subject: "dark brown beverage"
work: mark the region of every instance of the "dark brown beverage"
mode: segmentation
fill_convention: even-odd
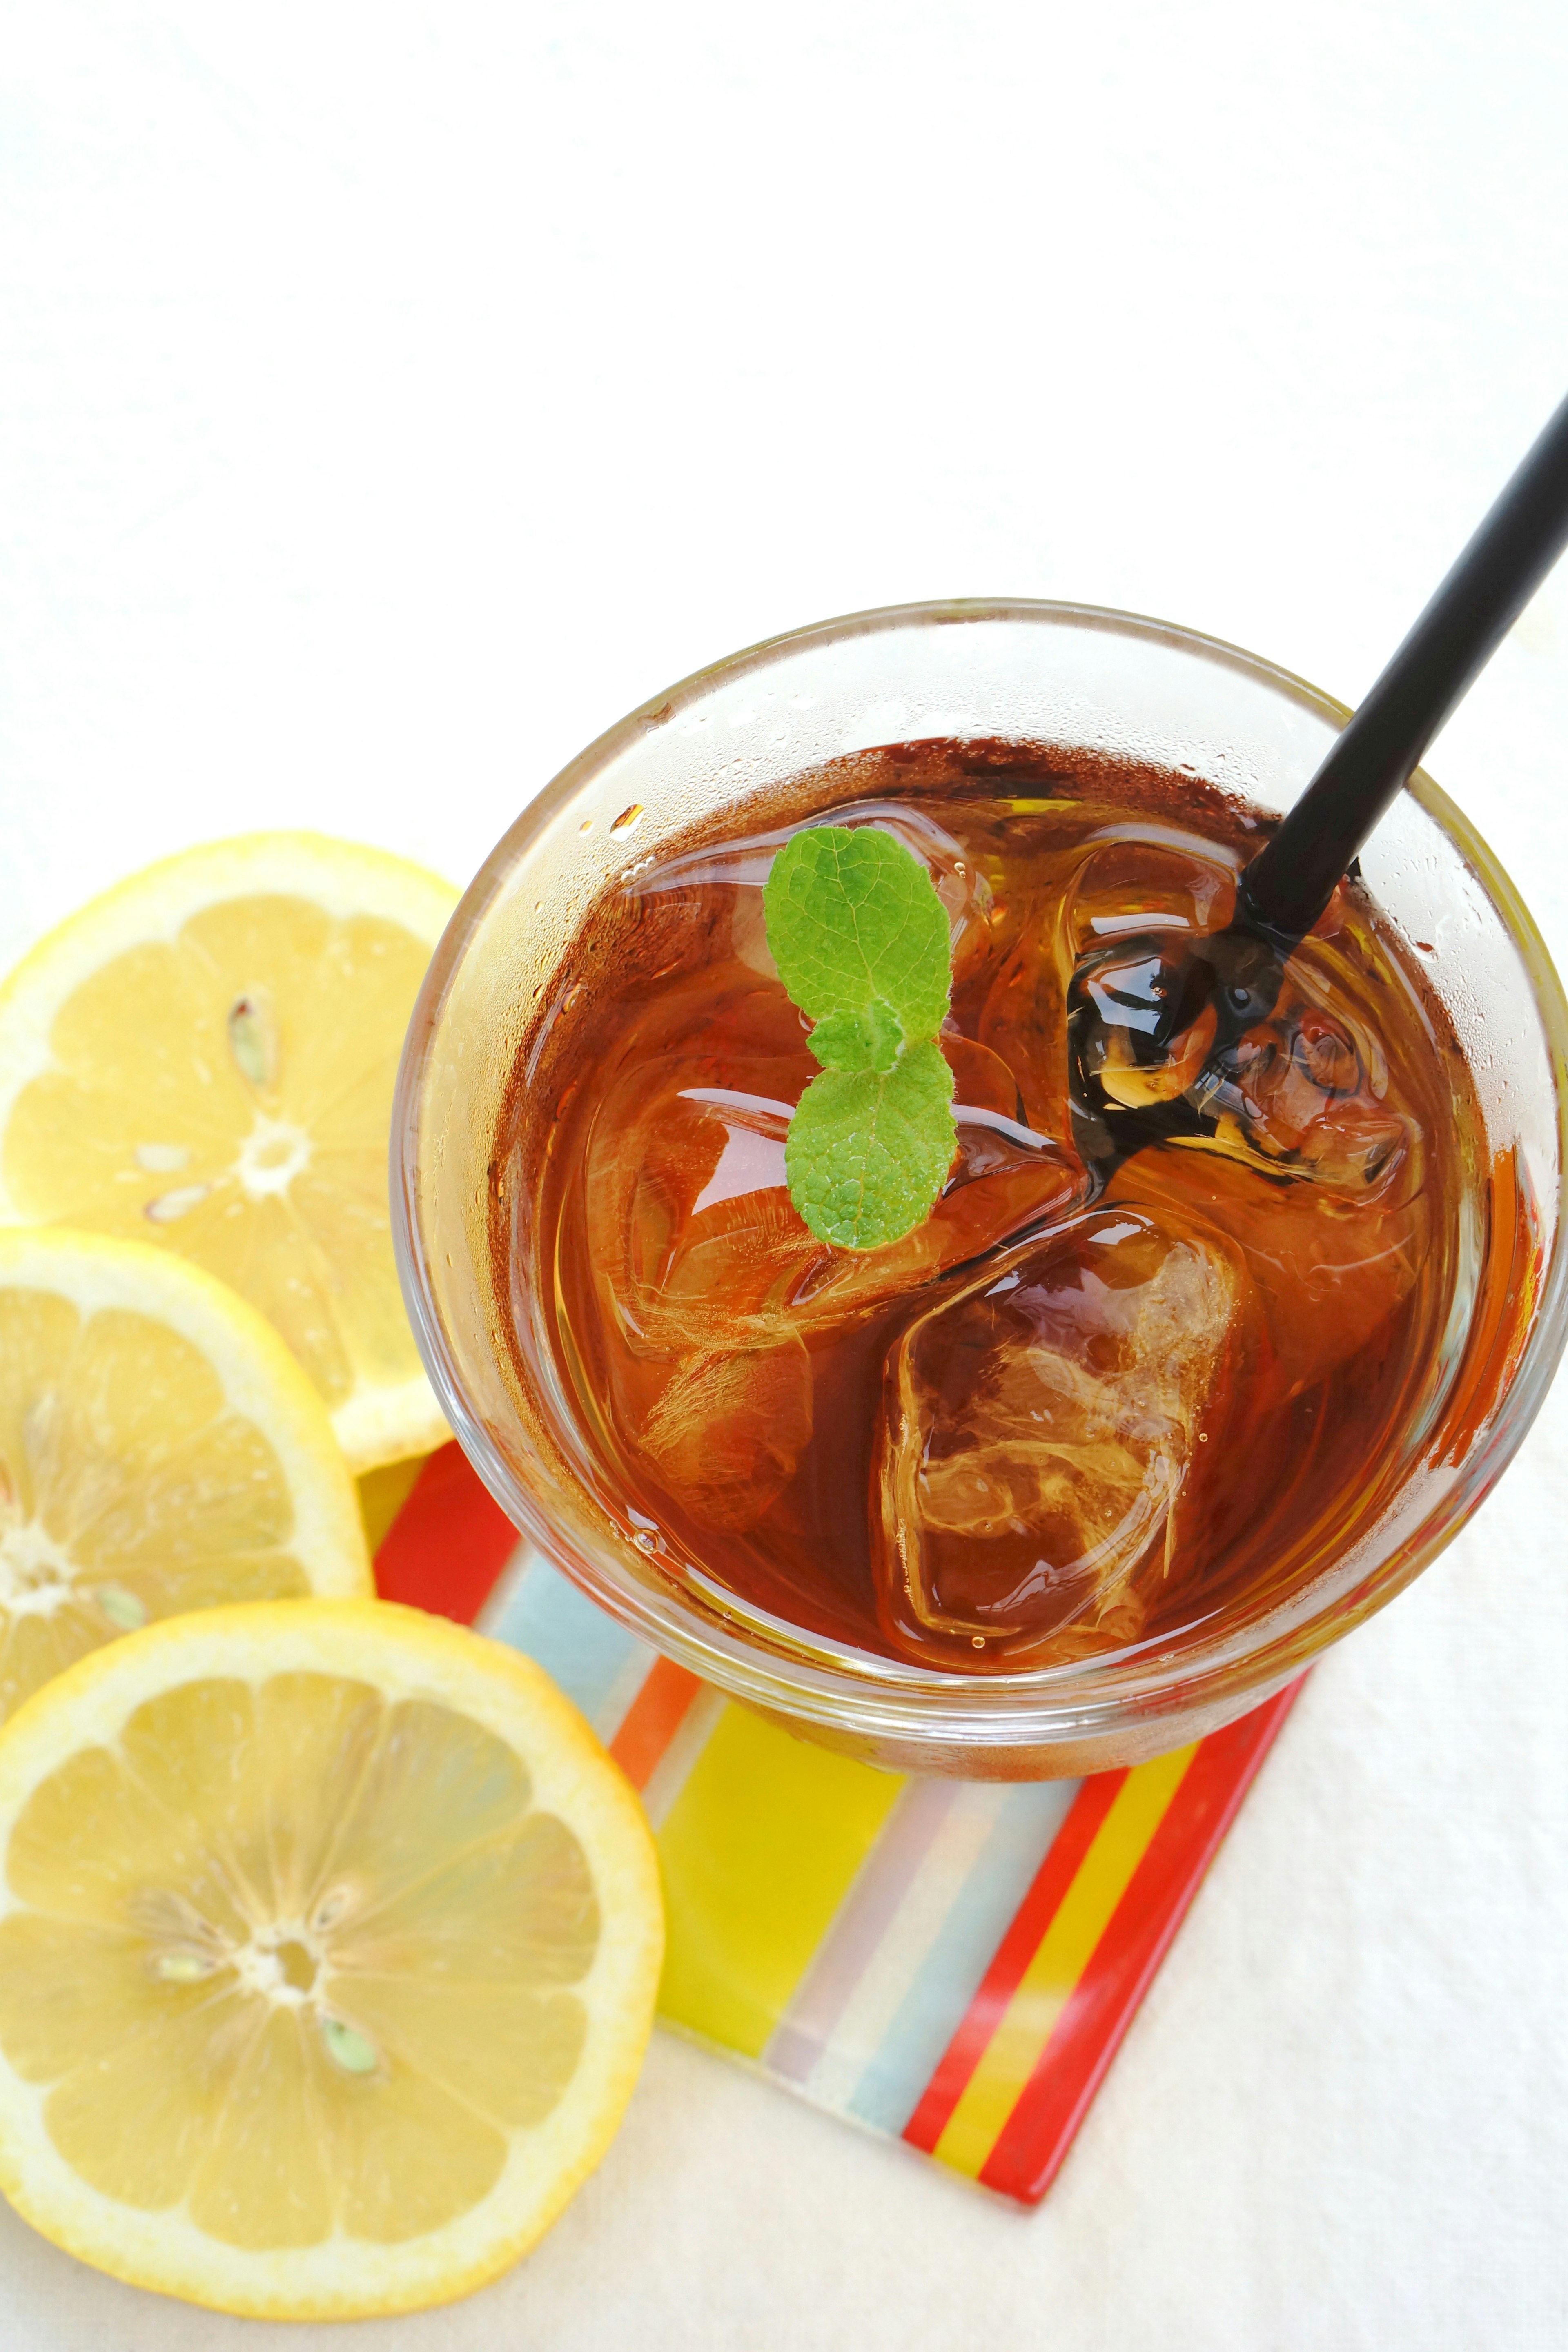
[[[1148,1144],[1102,1181],[1077,1146],[1064,1005],[1074,965],[1124,936],[1219,930],[1267,820],[1194,777],[998,747],[935,741],[858,755],[624,877],[594,908],[524,1043],[492,1163],[494,1270],[503,1295],[542,1302],[514,1334],[578,1467],[650,1558],[715,1603],[947,1672],[1016,1671],[1137,1648],[1172,1649],[1215,1619],[1250,1620],[1345,1554],[1463,1398],[1449,1329],[1466,1330],[1477,1247],[1461,1209],[1481,1132],[1465,1064],[1408,949],[1351,883],[1291,962],[1276,1013],[1244,1042],[1240,1095],[1200,1132]],[[882,825],[927,866],[952,921],[954,980],[942,1047],[956,1076],[957,1154],[933,1213],[900,1243],[856,1253],[817,1240],[791,1205],[784,1167],[789,1118],[817,1067],[767,949],[761,887],[790,831],[821,823]]]

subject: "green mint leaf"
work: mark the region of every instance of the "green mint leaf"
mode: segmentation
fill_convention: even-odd
[[[950,924],[928,872],[898,841],[877,829],[824,826],[795,834],[775,857],[763,895],[768,942],[791,1000],[814,1023],[809,1044],[823,1070],[808,1084],[790,1125],[785,1163],[792,1202],[812,1231],[836,1246],[868,1251],[900,1238],[930,1214],[951,1167],[957,1137],[952,1112],[952,1074],[936,1041],[951,996]]]
[[[826,1068],[810,1081],[789,1125],[785,1158],[791,1200],[813,1232],[839,1248],[870,1250],[900,1239],[928,1216],[948,1175],[957,1139],[952,1108],[953,1074],[933,1037],[906,1046],[889,1070]]]
[[[790,998],[814,1023],[881,1000],[908,1041],[935,1036],[948,1010],[951,989],[949,920],[929,875],[917,859],[890,835],[870,825],[853,829],[833,826],[809,828],[793,836],[774,859],[763,896],[768,943]]]
[[[816,1023],[810,1035],[810,1050],[824,1068],[849,1071],[868,1069],[886,1074],[892,1069],[906,1042],[904,1032],[895,1013],[884,999],[876,997],[868,1006],[833,1012]]]

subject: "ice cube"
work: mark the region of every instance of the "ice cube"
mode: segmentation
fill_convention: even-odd
[[[954,1104],[959,1146],[944,1191],[930,1217],[904,1239],[870,1253],[837,1249],[811,1233],[789,1200],[784,1160],[789,1120],[815,1066],[808,1056],[723,1061],[668,1055],[628,1074],[610,1088],[595,1117],[584,1167],[591,1263],[601,1313],[631,1352],[649,1359],[773,1347],[788,1333],[806,1339],[875,1311],[906,1292],[1082,1203],[1088,1181],[1076,1161],[999,1106],[1017,1102],[1005,1066],[966,1040],[944,1041],[963,1090],[988,1098]]]
[[[1172,829],[1158,840],[1120,825],[1086,845],[1079,862],[1055,891],[1014,908],[995,927],[1008,938],[989,977],[975,1034],[1019,1073],[1024,1091],[1024,1116],[1037,1131],[1064,1136],[1071,1133],[1067,991],[1073,971],[1083,956],[1108,954],[1122,938],[1147,952],[1150,939],[1174,946],[1183,936],[1194,937],[1229,920],[1235,900],[1235,864],[1223,850]],[[1166,1092],[1180,1092],[1180,1078]]]
[[[1064,926],[1070,959],[1110,946],[1121,937],[1179,933],[1199,934],[1223,929],[1233,916],[1238,860],[1216,844],[1165,827],[1155,840],[1148,827],[1115,826],[1092,844],[1064,895]]]
[[[944,1298],[908,1326],[890,1359],[879,1451],[874,1554],[883,1628],[900,1649],[923,1663],[1016,1668],[1053,1664],[1135,1643],[1144,1627],[1149,1589],[1171,1573],[1194,1465],[1236,1367],[1246,1277],[1238,1257],[1216,1234],[1121,1207],[1085,1213],[957,1298]]]
[[[1162,1073],[1138,1070],[1140,1081],[1157,1081],[1142,1100],[1170,1100],[1182,1088],[1182,1071],[1193,1132],[1176,1133],[1171,1148],[1135,1153],[1112,1179],[1106,1198],[1147,1210],[1156,1217],[1183,1212],[1217,1226],[1240,1248],[1258,1296],[1285,1396],[1313,1384],[1384,1332],[1421,1276],[1431,1250],[1432,1211],[1425,1189],[1423,1120],[1408,1090],[1411,1072],[1391,1068],[1377,1024],[1390,1013],[1386,992],[1399,984],[1397,968],[1370,972],[1363,957],[1352,960],[1342,939],[1310,938],[1290,960],[1274,1013],[1194,1077],[1191,1032],[1173,1042],[1169,1069],[1178,1076],[1177,1088],[1159,1085]]]
[[[1212,1147],[1205,1150],[1140,1152],[1119,1171],[1103,1198],[1158,1217],[1184,1214],[1211,1223],[1240,1247],[1268,1334],[1281,1402],[1320,1381],[1385,1331],[1431,1260],[1430,1203],[1421,1191],[1363,1198],[1327,1184],[1261,1171],[1248,1155],[1232,1155]]]
[[[672,934],[681,909],[691,930],[711,933],[728,918],[730,951],[763,977],[777,979],[776,967],[767,945],[762,893],[776,854],[795,834],[807,827],[874,825],[889,834],[925,866],[949,917],[955,986],[987,952],[992,937],[993,902],[989,884],[959,842],[921,811],[892,801],[865,800],[815,813],[809,817],[748,838],[700,849],[629,874],[623,886],[624,898]]]
[[[1419,1129],[1389,1098],[1387,1062],[1374,1035],[1338,1005],[1330,1010],[1328,989],[1295,961],[1287,972],[1287,988],[1271,1019],[1254,1029],[1194,1078],[1187,1097],[1213,1128],[1212,1136],[1194,1141],[1273,1173],[1295,1173],[1360,1199],[1403,1200],[1420,1187]]]
[[[1237,1039],[1221,1041],[1221,983],[1202,943],[1230,914],[1235,878],[1215,865],[1205,890],[1197,861],[1162,851],[1163,868],[1138,875],[1152,856],[1148,843],[1131,841],[1097,851],[1079,875],[1064,904],[1064,935],[1077,962],[1075,988],[1089,1023],[1078,1038],[1091,1097],[1101,1095],[1123,1111],[1185,1105],[1168,1139],[1237,1159],[1273,1175],[1299,1176],[1356,1197],[1410,1198],[1421,1181],[1419,1126],[1399,1101],[1376,1031],[1378,1007],[1368,1000],[1369,961],[1355,942],[1349,902],[1342,890],[1317,933],[1290,953],[1270,1014]],[[1378,976],[1378,986],[1399,985],[1397,970]],[[991,1038],[994,1020],[983,1022],[981,1034]]]
[[[672,1498],[702,1525],[739,1531],[753,1525],[789,1483],[812,1433],[812,1387],[808,1355],[799,1340],[786,1336],[772,1349],[697,1353],[679,1359],[660,1381],[635,1437],[639,1450]]]

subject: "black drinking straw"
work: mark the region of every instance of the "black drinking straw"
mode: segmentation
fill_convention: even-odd
[[[1221,933],[1184,940],[1167,933],[1119,940],[1083,958],[1068,988],[1069,1097],[1078,1148],[1104,1181],[1132,1153],[1164,1138],[1199,1135],[1240,1074],[1236,1056],[1241,1041],[1276,1011],[1289,957],[1326,909],[1337,884],[1437,732],[1568,542],[1568,404],[1564,400],[1274,836],[1240,877],[1234,919]],[[1106,1071],[1163,1068],[1175,1044],[1207,1010],[1214,1016],[1205,1067],[1173,1098],[1159,1085],[1128,1103],[1124,1076],[1108,1085]]]
[[[1247,867],[1241,880],[1237,920],[1282,950],[1300,940],[1322,914],[1340,878],[1568,542],[1568,404],[1564,399],[1268,844]]]

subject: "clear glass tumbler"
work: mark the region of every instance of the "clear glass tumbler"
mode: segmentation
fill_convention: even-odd
[[[1475,1510],[1518,1447],[1557,1367],[1568,1314],[1562,1222],[1568,1005],[1535,927],[1493,856],[1438,787],[1418,772],[1363,855],[1363,878],[1413,947],[1469,1062],[1487,1130],[1476,1160],[1468,1260],[1430,1383],[1426,1425],[1407,1432],[1405,1474],[1331,1566],[1262,1616],[1214,1624],[1172,1649],[981,1678],[928,1670],[834,1643],[677,1583],[627,1538],[560,1439],[567,1402],[549,1375],[525,1380],[506,1340],[488,1240],[494,1133],[522,1035],[597,892],[700,818],[741,811],[750,796],[844,753],[928,737],[986,738],[1066,748],[1195,773],[1276,812],[1289,807],[1349,713],[1275,665],[1188,630],[1113,612],[1044,602],[970,602],[890,607],[796,631],[722,661],[633,713],[585,751],[530,804],[471,884],[436,954],[408,1034],[394,1116],[392,1208],[405,1294],[429,1374],[463,1448],[511,1519],[605,1608],[659,1650],[790,1728],[889,1768],[992,1780],[1070,1776],[1134,1762],[1201,1736],[1258,1704],[1415,1577]],[[1462,1365],[1475,1404],[1457,1429],[1440,1408]]]

